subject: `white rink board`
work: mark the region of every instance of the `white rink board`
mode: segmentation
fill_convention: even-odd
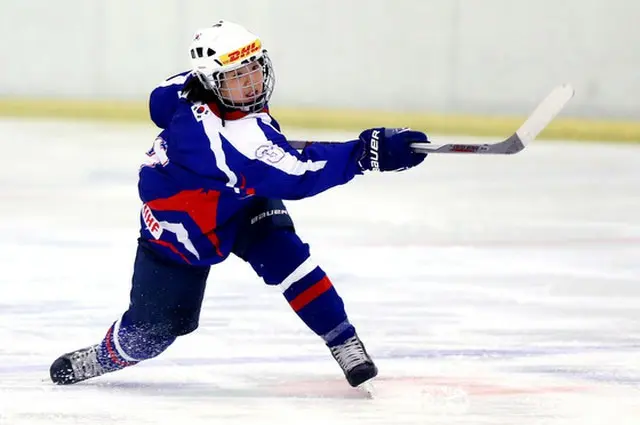
[[[428,424],[588,424],[636,425],[640,415],[640,145],[536,142],[515,157],[433,155],[418,169],[402,174],[367,176],[310,200],[287,203],[299,231],[345,301],[350,317],[380,368],[376,399],[368,400],[349,388],[322,341],[305,328],[275,289],[264,286],[247,265],[234,258],[212,270],[199,330],[180,339],[158,359],[72,387],[55,387],[47,381],[48,366],[59,354],[99,341],[108,327],[126,307],[138,223],[137,166],[156,133],[152,126],[125,126],[0,120],[3,154],[0,158],[0,425],[75,424]],[[356,136],[296,131],[291,138],[348,138]]]

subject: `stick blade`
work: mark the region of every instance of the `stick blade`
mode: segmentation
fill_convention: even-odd
[[[540,103],[529,117],[516,132],[517,137],[520,139],[521,143],[525,146],[536,138],[550,123],[559,113],[563,109],[567,103],[574,95],[575,91],[571,85],[567,84],[563,84],[554,88],[544,100]]]
[[[458,143],[438,145],[430,143],[417,142],[411,143],[411,147],[415,152],[427,154],[436,153],[473,154],[496,154],[511,155],[521,151],[542,132],[561,111],[576,92],[570,84],[563,84],[554,88],[536,108],[516,132],[506,139],[500,142],[485,144],[470,144]],[[334,143],[332,142],[321,142],[299,141],[288,141],[294,149],[303,149],[311,143]]]
[[[411,146],[414,151],[427,154],[432,153],[460,153],[483,154],[514,154],[521,151],[542,132],[564,107],[573,96],[575,92],[571,85],[567,84],[563,84],[554,88],[540,104],[536,108],[516,132],[507,139],[497,143],[483,144],[466,144],[458,143],[454,144],[436,145],[428,143],[412,143]]]

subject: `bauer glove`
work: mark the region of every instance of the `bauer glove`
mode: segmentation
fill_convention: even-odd
[[[363,131],[358,138],[363,145],[363,153],[359,163],[362,170],[381,171],[400,171],[411,168],[421,163],[425,159],[427,155],[418,153],[412,151],[410,144],[414,142],[428,142],[427,136],[423,133],[418,131],[414,131],[407,128],[374,128]]]

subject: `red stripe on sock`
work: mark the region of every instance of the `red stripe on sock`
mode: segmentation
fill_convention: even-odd
[[[116,364],[123,367],[129,366],[135,363],[133,363],[120,359],[114,348],[112,344],[113,338],[113,332],[114,326],[111,326],[108,331],[106,337],[106,346],[108,354],[111,360]]]
[[[326,275],[324,278],[317,282],[294,298],[294,299],[289,302],[294,311],[299,311],[311,302],[317,298],[332,287],[332,283]]]

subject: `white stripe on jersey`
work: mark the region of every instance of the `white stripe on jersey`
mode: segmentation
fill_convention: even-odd
[[[189,234],[185,227],[180,223],[172,223],[164,221],[159,222],[163,229],[164,229],[175,234],[177,239],[185,248],[188,251],[192,254],[198,259],[200,259],[199,254],[189,237]]]
[[[228,177],[227,187],[235,188],[238,181],[236,174],[232,171],[226,161],[226,156],[222,146],[222,141],[220,137],[221,120],[210,111],[208,106],[202,105],[209,111],[207,114],[202,116],[202,122],[203,128],[210,142],[210,147],[214,154],[217,167]]]
[[[268,139],[256,121],[261,120],[264,124],[268,125],[276,132],[280,134],[270,123],[271,119],[267,113],[259,113],[251,115],[244,119],[228,121],[225,126],[221,131],[223,135],[236,150],[246,157],[253,160],[258,160],[290,175],[300,176],[309,171],[317,171],[324,168],[327,161],[301,161],[296,157]]]

